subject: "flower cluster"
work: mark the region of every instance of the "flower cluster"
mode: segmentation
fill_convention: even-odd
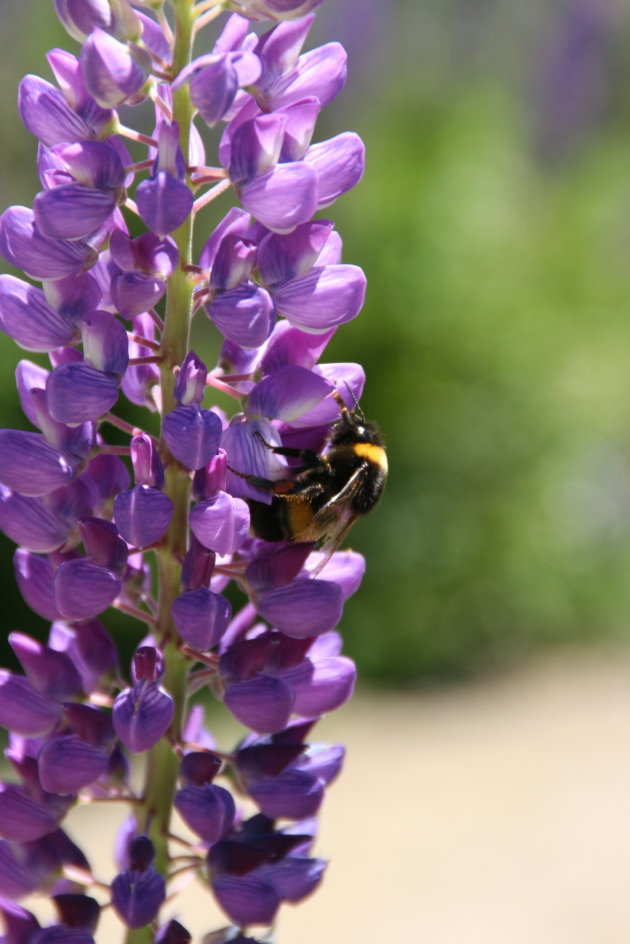
[[[362,581],[363,559],[353,552],[318,553],[311,543],[261,540],[251,527],[250,507],[272,502],[271,482],[290,479],[294,451],[320,452],[345,397],[350,410],[360,397],[365,379],[360,365],[318,362],[337,327],[359,314],[366,283],[361,269],[341,262],[341,241],[331,221],[312,217],[359,181],[365,164],[362,142],[351,132],[312,144],[317,114],[343,88],[346,54],[336,42],[302,52],[319,0],[170,0],[170,5],[122,0],[54,0],[58,16],[81,48],[78,56],[56,48],[47,56],[56,84],[30,74],[19,85],[19,112],[25,127],[39,140],[38,167],[42,188],[31,207],[10,206],[0,218],[0,254],[29,279],[0,275],[0,328],[24,350],[49,357],[20,361],[16,375],[21,406],[34,431],[0,430],[0,529],[16,543],[15,574],[26,603],[52,624],[46,644],[16,631],[9,640],[24,673],[0,671],[0,723],[10,731],[6,755],[16,775],[0,786],[0,906],[7,944],[91,944],[102,906],[111,904],[126,929],[126,941],[189,942],[188,931],[162,908],[177,870],[170,844],[174,809],[188,828],[186,869],[197,871],[231,923],[211,937],[218,944],[252,944],[271,927],[282,902],[299,902],[318,885],[326,863],[312,854],[318,809],[343,760],[343,750],[307,740],[317,719],[351,697],[356,673],[336,631],[345,601]],[[75,804],[115,800],[130,806],[116,845],[116,876],[97,876],[63,825]],[[220,751],[204,725],[202,702],[191,696],[209,690],[247,730],[234,749]],[[129,673],[99,616],[112,605],[127,615],[136,646]],[[190,347],[190,324],[196,314],[223,339],[219,361],[211,370]],[[238,203],[211,226],[198,259],[191,257],[193,225],[205,222],[204,207],[230,188]],[[16,901],[32,893],[46,893],[56,905],[57,921],[45,927]],[[148,134],[121,123],[141,103],[155,110],[154,129]],[[223,26],[210,51],[193,59],[193,40],[214,20]],[[133,426],[114,410],[126,400],[146,409],[146,429]],[[130,781],[131,759],[146,758],[145,786],[137,792]],[[210,389],[238,404],[232,415],[204,403]],[[218,143],[216,164],[206,163],[204,138]]]

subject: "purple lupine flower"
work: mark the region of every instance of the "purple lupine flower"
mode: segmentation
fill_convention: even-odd
[[[34,202],[35,220],[40,232],[45,236],[67,239],[87,238],[101,227],[111,216],[115,208],[124,198],[125,171],[118,151],[107,142],[89,141],[68,145],[57,145],[45,153],[47,167],[43,175],[47,188],[38,194]]]
[[[168,496],[161,491],[165,480],[163,466],[151,437],[145,434],[140,434],[133,437],[130,444],[130,450],[136,483],[135,487],[120,491],[115,499],[113,508],[115,525],[123,538],[132,546],[144,547],[154,543],[160,539],[167,529],[171,519],[173,510],[172,503]]]
[[[0,329],[24,349],[47,356],[48,366],[23,359],[15,372],[20,404],[32,430],[0,430],[0,529],[18,544],[13,567],[27,605],[53,624],[45,644],[16,631],[9,638],[22,672],[0,671],[0,722],[10,731],[6,754],[13,776],[0,784],[0,911],[14,944],[92,944],[101,909],[109,906],[126,929],[144,929],[157,944],[186,944],[191,938],[183,923],[159,915],[178,869],[169,841],[174,810],[194,833],[183,869],[208,872],[205,887],[234,924],[211,935],[220,944],[259,944],[245,929],[252,924],[272,925],[282,902],[299,902],[318,886],[326,863],[312,854],[316,816],[343,761],[343,748],[308,741],[316,720],[351,697],[357,673],[337,631],[346,599],[356,591],[365,569],[362,557],[311,537],[302,541],[298,520],[340,515],[338,535],[381,494],[385,471],[383,446],[357,406],[366,379],[360,364],[319,362],[334,332],[358,314],[365,295],[365,276],[345,260],[333,222],[312,217],[360,181],[364,166],[364,145],[353,131],[317,141],[316,118],[345,84],[346,54],[336,42],[303,52],[318,0],[234,0],[212,44],[182,61],[191,3],[175,4],[170,25],[153,4],[103,0],[54,0],[57,14],[81,53],[52,50],[48,58],[57,86],[31,74],[20,82],[18,108],[24,125],[39,141],[37,168],[42,186],[31,207],[8,207],[0,218],[0,254],[26,276],[0,275]],[[68,811],[88,798],[132,803],[116,845],[117,874],[92,888],[89,862],[64,831]],[[206,687],[248,731],[233,749],[218,745],[206,727],[201,703],[186,711],[187,697]],[[142,626],[127,678],[111,635],[97,617],[111,606]],[[190,322],[202,308],[220,354],[214,367],[190,348]],[[32,893],[46,893],[56,905],[56,921],[45,927],[14,901]],[[117,109],[128,114],[149,96],[156,109],[153,135],[122,124]],[[230,187],[236,205],[200,230],[198,211]],[[212,403],[207,388],[218,388],[240,404],[229,416]],[[132,758],[146,762],[144,786],[137,793],[130,772]],[[332,468],[347,431],[351,470]],[[136,406],[133,426],[115,411],[124,397]],[[206,160],[205,127],[216,128],[216,156]],[[277,512],[293,522],[285,529],[260,526]],[[250,22],[268,20],[272,27],[258,36]],[[366,505],[365,477],[379,478]],[[345,515],[345,497],[362,505]],[[196,259],[194,234],[204,246]]]
[[[110,239],[110,259],[105,276],[111,295],[112,305],[122,317],[128,319],[142,314],[159,302],[166,289],[166,281],[177,266],[179,253],[177,247],[169,238],[163,239],[152,233],[145,233],[133,239],[120,229],[114,229]]]
[[[159,684],[163,671],[163,666],[158,652],[152,647],[145,646],[136,651],[133,662],[135,680],[132,686],[119,694],[113,706],[113,723],[117,734],[125,746],[133,753],[144,752],[157,743],[171,724],[174,712],[173,699]]]
[[[154,166],[152,176],[147,180],[141,182],[136,189],[136,200],[140,216],[149,229],[161,236],[165,236],[183,223],[190,214],[193,204],[193,193],[183,181],[186,168],[184,159],[179,146],[179,128],[177,123],[167,123],[159,117],[158,126],[155,133],[158,143],[158,153]]]
[[[132,43],[122,43],[100,28],[94,28],[83,45],[80,59],[82,75],[87,91],[102,108],[114,108],[122,104],[137,104],[144,99],[145,95],[143,91],[151,70],[151,58],[147,51]]]
[[[54,50],[49,55],[49,62],[61,88],[57,89],[50,83],[35,75],[26,75],[20,84],[18,98],[18,110],[25,127],[45,145],[49,146],[71,142],[85,141],[106,135],[113,122],[113,113],[111,109],[101,108],[87,92],[81,75],[78,59],[63,50]]]
[[[151,867],[154,856],[153,843],[145,836],[137,836],[130,845],[129,854],[129,868],[118,874],[112,883],[112,905],[125,924],[131,928],[140,928],[150,923],[157,914],[166,894],[165,879]]]
[[[36,279],[57,279],[76,274],[90,267],[96,259],[97,252],[88,244],[79,240],[71,241],[47,237],[38,230],[33,211],[24,207],[15,206],[6,210],[0,218],[0,253],[12,264],[21,269],[29,276]]]

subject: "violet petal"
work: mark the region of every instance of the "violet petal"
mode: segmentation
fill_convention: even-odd
[[[68,735],[47,741],[38,754],[38,768],[40,781],[44,790],[51,793],[65,794],[74,793],[98,780],[107,771],[107,754],[101,749],[85,742],[76,735]]]
[[[326,632],[334,628],[341,619],[343,607],[343,593],[338,585],[329,581],[298,578],[287,586],[266,590],[256,594],[259,614],[273,626],[288,635],[298,638],[304,638]]]
[[[39,499],[27,497],[0,486],[0,529],[15,543],[31,551],[45,553],[59,549],[65,544],[67,537],[67,527],[62,518],[46,508]]]
[[[314,372],[299,366],[286,366],[263,378],[254,388],[249,398],[248,409],[250,413],[259,414],[272,419],[281,419],[287,422],[291,422],[315,406],[331,392],[331,384]]]
[[[196,649],[206,651],[217,645],[226,630],[231,614],[231,607],[226,598],[204,587],[185,593],[176,598],[172,606],[172,614],[176,629],[184,641]]]
[[[164,170],[160,170],[155,177],[141,182],[136,189],[135,197],[139,213],[143,221],[152,232],[164,236],[178,228],[187,218],[192,210],[194,199],[192,191],[183,183]]]
[[[266,96],[272,108],[279,108],[308,97],[316,97],[324,108],[340,91],[345,83],[347,72],[347,53],[339,42],[331,42],[312,49],[300,56],[295,69],[276,83],[268,92]]]
[[[234,498],[226,492],[221,491],[212,497],[196,504],[190,511],[190,527],[194,535],[203,546],[221,555],[233,554],[242,544],[248,534],[250,522],[249,508],[242,499]]]
[[[285,729],[293,709],[294,699],[292,690],[284,681],[276,677],[259,674],[253,678],[234,683],[227,688],[224,698],[225,705],[240,722],[258,733],[272,733]]]
[[[0,482],[6,486],[29,496],[43,496],[69,483],[75,472],[75,468],[68,458],[51,446],[41,434],[20,430],[0,429]]]
[[[231,794],[225,789],[219,786],[210,784],[186,786],[177,793],[174,802],[174,806],[187,824],[198,836],[206,842],[213,843],[224,837],[231,827],[234,819],[236,810],[234,801]]]
[[[141,548],[150,546],[160,540],[168,528],[173,514],[173,503],[167,495],[156,488],[144,485],[138,485],[117,495],[114,501],[114,520],[121,535],[130,545]]]
[[[306,276],[291,280],[274,287],[272,294],[279,314],[283,315],[295,326],[307,331],[324,331],[352,320],[359,312],[364,302],[366,287],[366,280],[362,269],[352,265],[331,265],[313,268]]]
[[[314,663],[307,659],[300,665],[283,673],[283,678],[291,687],[295,695],[295,711],[305,716],[318,715],[335,710],[349,700],[353,692],[356,679],[356,667],[348,657],[339,656],[334,658],[322,659]]]
[[[238,188],[242,206],[272,232],[289,233],[298,225],[310,219],[313,215],[317,206],[317,196],[318,188],[316,171],[302,162],[280,163],[271,171],[246,182]]]
[[[119,314],[126,319],[132,318],[153,307],[164,295],[166,288],[163,278],[153,275],[140,272],[121,272],[113,274],[111,285],[112,300]]]
[[[174,712],[174,702],[170,695],[153,683],[140,682],[120,693],[115,700],[113,710],[113,722],[116,733],[125,746],[134,753],[141,753],[153,747],[166,732],[173,718]]]
[[[77,670],[68,656],[45,646],[36,640],[22,633],[14,632],[9,634],[8,640],[30,682],[40,691],[52,698],[62,701],[76,696],[81,689],[81,679]]]
[[[72,425],[99,418],[111,408],[118,398],[118,386],[109,376],[85,362],[76,362],[62,365],[51,372],[46,389],[51,416],[60,422]]]
[[[91,137],[92,131],[88,124],[69,105],[61,91],[48,82],[38,76],[28,74],[20,82],[18,97],[18,109],[21,119],[27,130],[48,147],[62,142],[83,140]]]
[[[45,236],[56,239],[84,239],[101,227],[111,215],[116,205],[116,198],[114,194],[77,183],[72,183],[40,192],[36,197],[34,203],[34,214],[39,231]]]
[[[40,930],[34,935],[29,944],[94,944],[94,939],[92,935],[86,931],[79,929],[73,929],[66,927],[66,923],[47,927]]]
[[[262,280],[267,286],[306,275],[312,269],[329,237],[333,227],[332,222],[325,220],[315,220],[299,225],[290,235],[282,235],[274,233],[267,234],[261,241],[258,252],[257,261]]]
[[[60,717],[59,704],[43,693],[37,691],[26,678],[11,673],[0,668],[0,725],[13,732],[28,737],[32,737],[47,734],[54,728]]]
[[[122,584],[121,580],[108,569],[86,558],[80,558],[62,563],[55,573],[54,582],[55,603],[60,613],[67,619],[80,620],[95,616],[111,605],[120,592]]]
[[[252,924],[271,925],[280,904],[280,897],[271,885],[255,876],[248,875],[239,877],[224,876],[214,880],[212,884],[214,893],[219,904],[232,921],[241,926]]]
[[[163,426],[164,439],[173,455],[187,468],[197,470],[205,466],[216,453],[221,441],[222,427],[220,418],[212,411],[199,408],[196,404],[178,406],[164,417]]]
[[[48,238],[40,233],[35,224],[33,211],[24,207],[15,206],[7,208],[0,218],[0,254],[9,262],[34,279],[58,279],[77,273],[93,264],[98,253],[83,241],[72,241]]]
[[[83,357],[94,368],[109,375],[122,376],[128,366],[129,354],[129,347],[127,333],[121,322],[109,312],[97,309],[86,314],[81,318],[80,327],[83,345]]]
[[[52,621],[59,618],[60,614],[55,605],[53,587],[54,570],[48,559],[34,554],[19,547],[14,554],[14,569],[16,580],[22,596],[30,608],[45,619]]]
[[[263,343],[269,335],[273,326],[274,314],[274,305],[269,293],[263,288],[252,283],[245,283],[233,289],[216,293],[207,307],[208,315],[224,337],[233,342],[244,347],[256,347]]]
[[[148,52],[143,58],[133,56],[126,44],[120,42],[99,28],[93,30],[83,45],[80,58],[82,74],[88,91],[100,106],[107,108],[116,107],[126,101],[133,103],[144,85],[151,67],[151,60]]]
[[[123,922],[130,928],[143,928],[156,917],[166,895],[166,886],[164,878],[151,868],[141,872],[129,870],[116,876],[112,883],[112,905]]]
[[[301,819],[316,815],[324,796],[324,785],[320,780],[306,772],[297,770],[288,770],[274,777],[262,778],[249,785],[248,792],[259,807],[262,813],[272,819],[280,818]]]
[[[33,351],[49,351],[55,348],[71,344],[78,339],[77,329],[71,320],[50,306],[43,291],[10,275],[0,275],[0,328],[22,348]]]
[[[327,863],[323,859],[288,856],[271,866],[264,867],[261,871],[283,899],[292,902],[299,902],[313,891],[320,882]]]
[[[33,892],[40,882],[40,876],[26,865],[18,853],[19,847],[15,848],[7,840],[0,840],[0,896],[9,899],[21,898]]]
[[[360,137],[353,132],[346,132],[312,146],[305,155],[304,162],[316,170],[318,178],[318,208],[322,209],[330,205],[341,195],[356,185],[362,178],[365,167],[365,147]]]

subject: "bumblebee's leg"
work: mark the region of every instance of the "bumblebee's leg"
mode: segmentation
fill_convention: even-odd
[[[292,490],[295,484],[292,479],[273,480],[247,473],[241,472],[228,465],[228,470],[246,481],[255,488],[270,492],[276,495],[283,495]]]
[[[258,430],[255,435],[274,454],[289,458],[303,459],[303,465],[292,467],[292,474],[298,474],[306,470],[319,466],[328,466],[326,460],[313,450],[307,449],[299,449],[291,447],[274,446],[266,441],[262,436]]]

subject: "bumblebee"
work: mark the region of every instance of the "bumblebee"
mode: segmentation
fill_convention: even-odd
[[[293,468],[291,478],[274,481],[246,476],[250,483],[268,490],[273,494],[270,505],[249,499],[252,529],[256,536],[268,541],[314,542],[316,549],[333,551],[341,542],[357,518],[370,512],[379,501],[387,479],[388,463],[382,435],[373,423],[367,422],[358,404],[350,411],[337,392],[334,396],[340,408],[340,418],[332,425],[321,453],[310,450],[265,445],[277,455],[300,460],[301,464]]]

